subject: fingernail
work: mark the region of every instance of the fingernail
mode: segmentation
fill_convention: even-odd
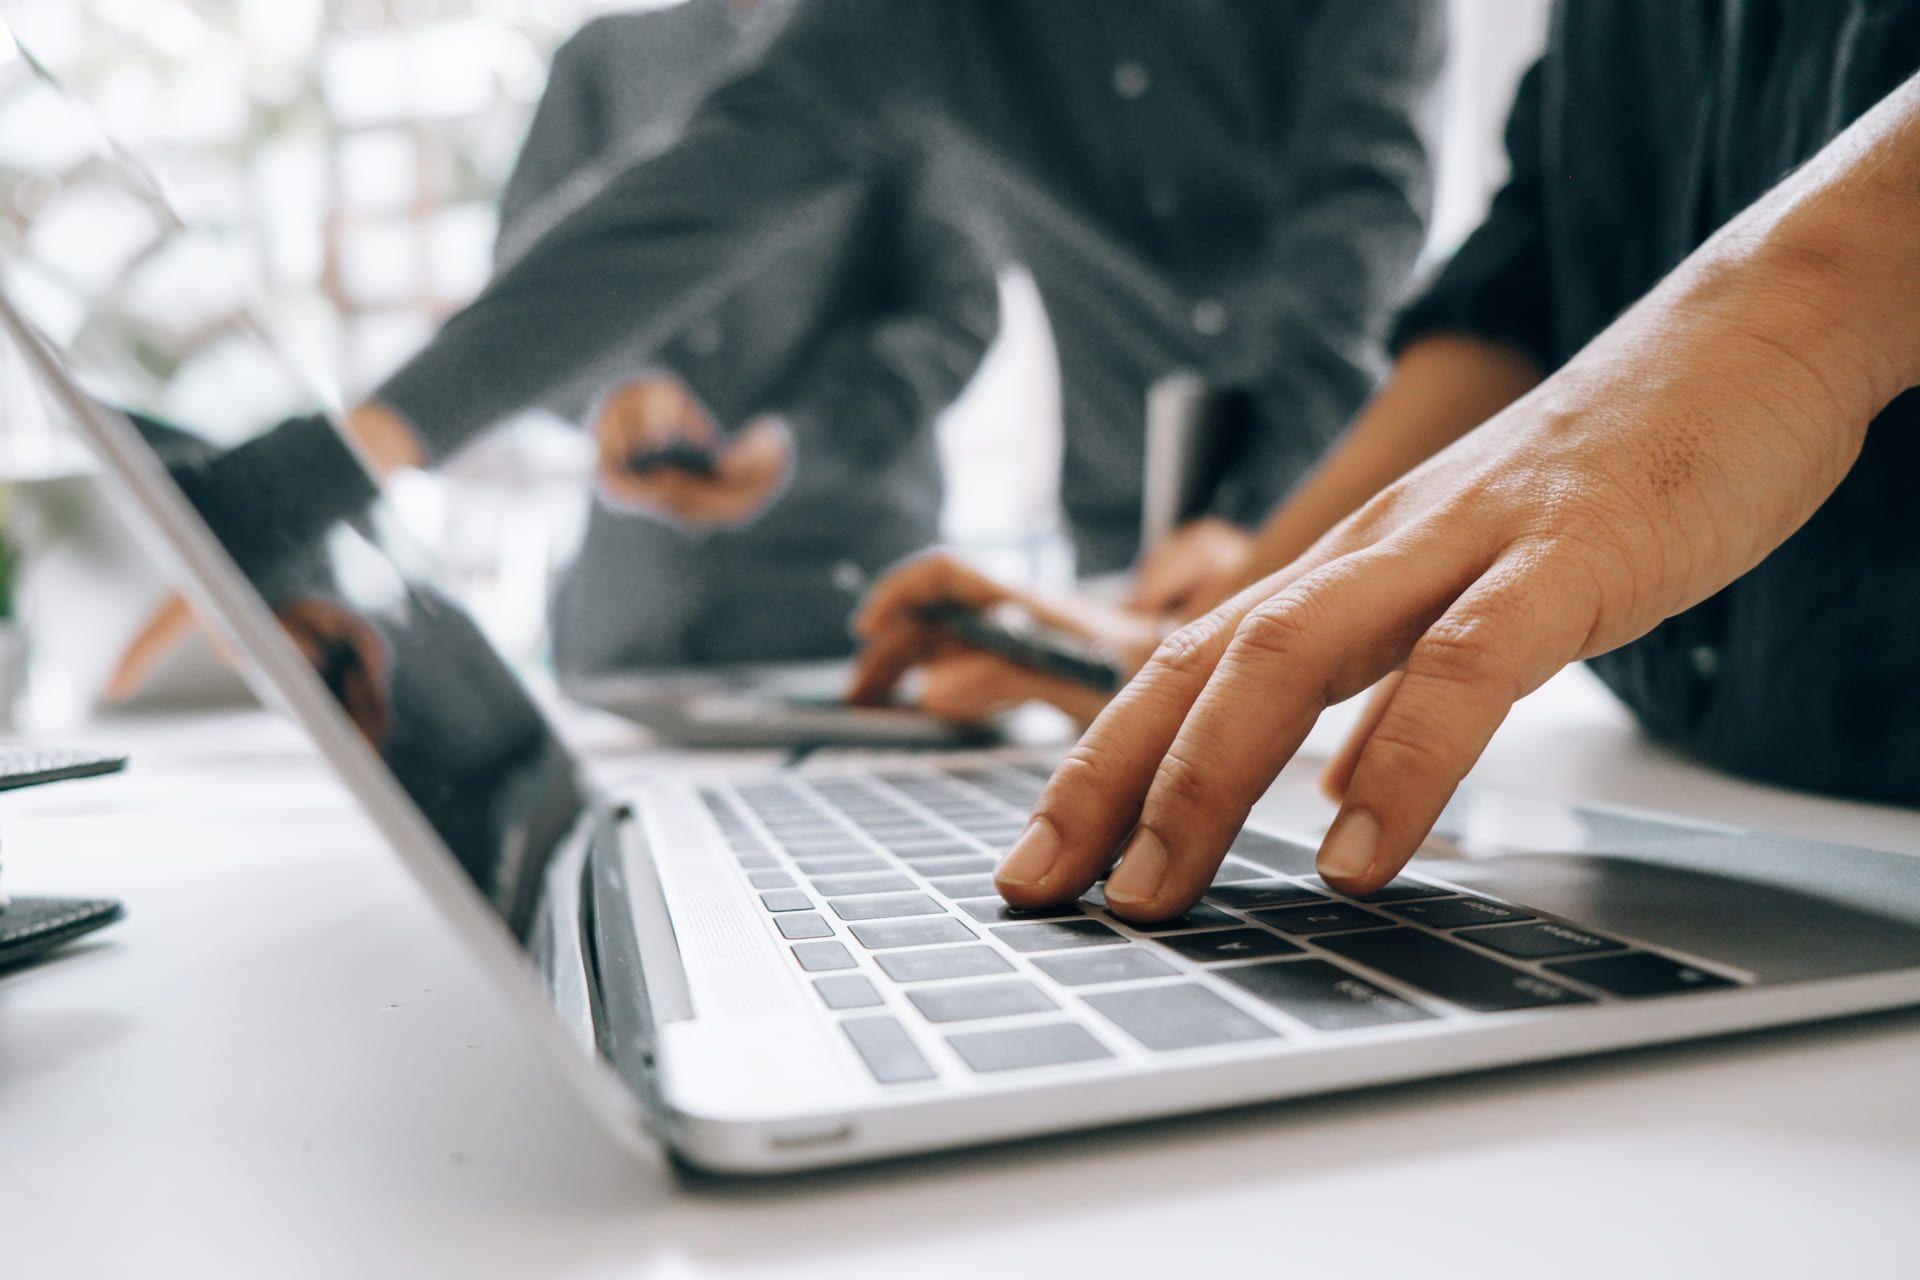
[[[1109,901],[1124,904],[1146,904],[1156,897],[1168,868],[1168,854],[1160,839],[1149,829],[1141,828],[1134,834],[1106,885],[1105,894]]]
[[[1043,819],[1035,819],[1011,849],[994,874],[1000,883],[1029,888],[1041,881],[1053,867],[1059,853],[1060,841],[1050,823]]]
[[[1376,859],[1380,833],[1379,823],[1369,812],[1354,810],[1343,814],[1338,818],[1323,843],[1317,859],[1317,869],[1325,877],[1340,880],[1356,880],[1365,876]]]

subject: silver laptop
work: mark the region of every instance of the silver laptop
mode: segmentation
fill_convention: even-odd
[[[1283,788],[1257,807],[1204,904],[1182,920],[1143,930],[1105,915],[1097,892],[1067,910],[1016,915],[994,898],[989,873],[1045,780],[1046,761],[996,751],[599,792],[466,615],[432,587],[354,455],[324,419],[294,419],[209,440],[166,421],[179,404],[136,357],[154,346],[99,299],[80,321],[31,241],[15,238],[0,257],[0,323],[181,572],[179,578],[246,656],[259,689],[299,721],[435,904],[612,1133],[715,1171],[767,1174],[1725,1033],[1920,1002],[1920,868],[1896,855],[1537,800],[1469,793],[1446,816],[1430,859],[1366,901],[1337,895],[1311,874],[1320,803]],[[7,146],[7,86],[0,83],[0,175],[22,172]],[[35,207],[57,197],[36,170]],[[274,365],[261,346],[249,377]]]

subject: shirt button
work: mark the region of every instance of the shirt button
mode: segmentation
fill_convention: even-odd
[[[1719,674],[1721,655],[1717,649],[1709,645],[1701,645],[1693,648],[1688,655],[1690,664],[1697,676],[1704,680],[1714,679]]]
[[[1113,67],[1112,82],[1114,90],[1122,99],[1135,100],[1140,98],[1150,89],[1152,77],[1149,69],[1138,60],[1122,60]]]
[[[1227,330],[1229,323],[1229,315],[1225,306],[1217,300],[1205,299],[1196,304],[1191,314],[1191,323],[1196,331],[1205,337],[1218,337]]]

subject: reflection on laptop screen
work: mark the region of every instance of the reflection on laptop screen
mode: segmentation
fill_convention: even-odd
[[[182,226],[150,176],[101,137],[89,113],[55,84],[0,30],[0,288],[5,304],[45,334],[81,391],[128,416],[348,717],[387,766],[518,940],[529,938],[548,863],[584,809],[573,759],[466,612],[426,584],[360,462],[316,407],[317,399],[268,341],[252,310],[245,257],[219,235]]]

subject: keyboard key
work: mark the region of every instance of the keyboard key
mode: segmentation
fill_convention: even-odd
[[[1434,935],[1407,928],[1332,935],[1316,939],[1317,945],[1389,976],[1408,985],[1473,1011],[1488,1012],[1557,1005],[1592,1003],[1589,998]]]
[[[989,924],[1015,923],[1023,921],[1056,919],[1080,915],[1082,910],[1077,904],[1031,909],[1015,909],[998,897],[964,900],[957,905],[973,918]]]
[[[948,1043],[972,1070],[983,1073],[1033,1068],[1109,1058],[1113,1054],[1084,1028],[1074,1023],[1058,1023],[1043,1026],[965,1033],[949,1036]]]
[[[927,950],[884,953],[875,957],[876,963],[887,976],[897,982],[908,983],[1008,973],[1013,971],[1013,965],[994,949],[984,946],[966,946]]]
[[[844,974],[815,979],[813,985],[830,1010],[842,1010],[876,1006],[883,1003],[882,997],[869,979],[858,974]]]
[[[759,897],[766,910],[777,913],[810,910],[813,905],[811,897],[803,891],[790,889],[761,893]]]
[[[1624,944],[1561,924],[1547,921],[1461,930],[1456,937],[1519,959],[1542,959],[1625,949]]]
[[[1624,954],[1558,962],[1547,966],[1550,970],[1618,996],[1639,998],[1732,987],[1735,983],[1721,976],[1653,953],[1635,952]]]
[[[936,1023],[976,1020],[1058,1010],[1057,1003],[1031,982],[1016,980],[963,984],[915,990],[907,996],[923,1016]]]
[[[1100,948],[1036,958],[1032,963],[1054,981],[1067,986],[1092,985],[1166,977],[1179,972],[1162,959],[1141,946]]]
[[[1335,1031],[1430,1019],[1434,1015],[1330,963],[1315,958],[1236,967],[1219,971],[1221,976],[1283,1012],[1321,1031]]]
[[[898,847],[892,851],[901,859],[916,865],[924,861],[957,857],[980,857],[980,850],[970,843],[948,840],[943,840],[935,843]]]
[[[777,915],[773,918],[783,937],[791,940],[828,937],[832,936],[834,930],[819,914],[810,912]]]
[[[1263,869],[1235,861],[1229,860],[1223,864],[1213,877],[1211,882],[1215,886],[1266,878],[1270,873]]]
[[[1374,904],[1450,895],[1458,892],[1453,889],[1435,885],[1402,876],[1373,893],[1364,895],[1344,895],[1361,902]],[[1309,878],[1307,882],[1315,890],[1330,893],[1338,893],[1317,876]]]
[[[932,918],[893,920],[851,925],[852,935],[865,947],[875,950],[975,940],[976,934],[960,920],[949,916]]]
[[[1389,905],[1386,909],[1397,916],[1436,928],[1453,928],[1470,925],[1528,920],[1534,918],[1531,912],[1478,898],[1459,897],[1428,900]]]
[[[1297,945],[1264,930],[1242,928],[1160,938],[1158,942],[1199,963],[1209,963],[1296,954],[1302,950]]]
[[[1107,906],[1104,889],[1104,881],[1090,887],[1080,898],[1081,903],[1098,910],[1104,910]]]
[[[857,963],[846,947],[838,941],[802,942],[790,948],[804,971],[815,972],[855,968]]]
[[[1316,848],[1298,842],[1244,829],[1233,843],[1229,850],[1233,855],[1266,868],[1286,874],[1308,875],[1315,870]]]
[[[1242,922],[1218,908],[1203,903],[1194,907],[1181,917],[1153,924],[1133,926],[1136,931],[1145,934],[1158,934],[1190,930],[1238,925]]]
[[[809,877],[813,888],[823,896],[838,897],[915,889],[915,883],[910,877],[898,872],[850,874],[835,874]]]
[[[1279,1038],[1279,1034],[1212,991],[1194,982],[1091,994],[1081,998],[1149,1050],[1166,1051],[1255,1040]]]
[[[1262,881],[1221,886],[1217,885],[1207,892],[1208,899],[1223,906],[1240,909],[1297,905],[1325,901],[1322,896],[1291,881]]]
[[[905,1029],[893,1018],[881,1016],[871,1016],[845,1020],[840,1025],[878,1083],[885,1084],[911,1083],[934,1078],[934,1073]]]
[[[750,871],[760,871],[777,869],[780,865],[773,857],[762,854],[743,854],[736,858],[737,863],[744,869]]]
[[[765,890],[791,888],[794,884],[793,878],[784,871],[770,870],[750,872],[749,879],[754,888]]]
[[[887,861],[876,856],[867,855],[858,857],[796,858],[795,865],[808,875],[889,871],[893,869]]]
[[[991,929],[992,934],[1019,952],[1036,952],[1120,943],[1124,941],[1121,935],[1102,922],[1088,919],[1078,919],[1053,922],[1006,925]]]
[[[915,860],[909,863],[916,872],[926,877],[940,877],[973,874],[991,874],[997,865],[997,860],[977,853],[970,856]]]
[[[854,921],[945,914],[945,908],[929,896],[919,893],[897,893],[884,895],[861,896],[831,899],[829,903],[834,913],[844,920]]]
[[[932,887],[949,898],[957,900],[997,896],[998,891],[992,875],[978,874],[936,878],[929,881]]]
[[[1326,902],[1321,904],[1256,911],[1249,913],[1254,920],[1297,936],[1314,935],[1384,926],[1393,922],[1377,914],[1346,903]]]

